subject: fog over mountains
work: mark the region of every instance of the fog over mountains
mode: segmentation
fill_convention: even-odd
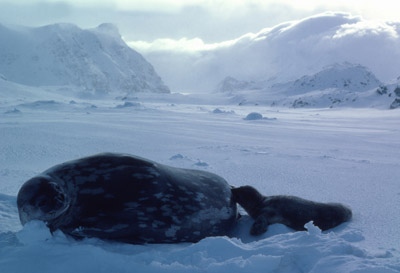
[[[146,92],[169,93],[169,89],[164,84],[151,65],[138,53],[126,45],[122,39],[116,27],[110,24],[103,24],[93,29],[83,30],[72,24],[55,24],[37,28],[21,27],[8,27],[0,24],[0,73],[3,79],[25,85],[32,86],[69,86],[76,87],[82,92],[93,94],[111,93],[120,94],[127,94],[137,92]]]
[[[55,90],[85,98],[108,96],[122,98],[139,93],[170,93],[170,87],[173,92],[215,94],[225,96],[225,101],[241,104],[260,104],[272,106],[305,107],[328,107],[345,106],[398,108],[400,104],[400,93],[396,91],[400,83],[400,22],[373,22],[345,13],[334,13],[330,12],[295,21],[283,23],[271,28],[264,29],[255,34],[249,33],[235,40],[195,47],[191,47],[193,41],[186,40],[187,47],[165,47],[165,40],[156,41],[152,44],[140,43],[125,43],[115,25],[104,24],[92,29],[83,29],[71,24],[56,24],[35,28],[0,25],[0,81],[3,96],[26,97],[27,92],[37,93],[34,88],[50,87]],[[136,48],[140,53],[130,47]]]
[[[277,83],[295,80],[305,75],[310,75],[320,72],[324,67],[338,63],[346,62],[367,67],[382,82],[389,81],[400,76],[400,22],[380,22],[370,21],[347,13],[329,12],[310,17],[297,21],[283,23],[271,28],[263,29],[257,33],[249,33],[231,41],[225,41],[218,44],[203,44],[203,49],[195,50],[190,50],[190,42],[199,44],[201,41],[186,41],[187,47],[168,47],[167,51],[164,46],[171,45],[171,41],[161,39],[148,44],[144,43],[130,43],[152,63],[170,88],[174,90],[182,90],[201,91],[213,89],[222,80],[228,76],[241,80],[252,81],[273,80]],[[176,68],[172,71],[168,68]]]

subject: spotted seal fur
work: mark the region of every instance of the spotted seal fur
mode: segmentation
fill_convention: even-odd
[[[46,222],[51,231],[60,230],[74,238],[95,237],[102,239],[136,244],[153,243],[196,242],[207,236],[226,235],[234,225],[237,218],[237,209],[232,197],[231,188],[223,178],[205,171],[174,168],[135,156],[120,154],[105,153],[83,158],[58,165],[27,181],[18,192],[17,202],[21,224],[37,219]]]

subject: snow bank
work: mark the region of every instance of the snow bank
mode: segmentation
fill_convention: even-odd
[[[13,234],[7,233],[0,233],[0,239],[4,245],[0,250],[0,255],[3,259],[0,263],[0,271],[9,273],[18,272],[50,272],[54,273],[71,272],[210,272],[314,272],[318,273],[331,272],[374,272],[387,273],[398,272],[400,264],[387,266],[392,257],[390,252],[369,253],[355,244],[364,239],[360,232],[353,230],[348,230],[338,233],[323,233],[311,223],[306,224],[308,231],[280,234],[248,243],[243,243],[240,238],[217,237],[207,238],[195,244],[149,245],[130,245],[106,242],[95,239],[89,239],[78,242],[64,236],[61,232],[56,232],[53,237],[43,222],[34,221],[29,223],[19,232]],[[245,228],[249,228],[249,220]]]
[[[258,120],[263,119],[263,118],[262,114],[261,114],[257,112],[251,112],[253,113],[249,113],[244,119],[245,120]]]
[[[133,107],[137,107],[141,106],[141,104],[137,102],[130,102],[126,101],[125,103],[124,101],[124,104],[117,105],[116,108],[122,108]]]

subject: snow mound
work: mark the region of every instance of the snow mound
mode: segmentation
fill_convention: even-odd
[[[3,113],[5,114],[21,114],[21,111],[16,108],[12,109],[14,110],[8,110]]]
[[[138,53],[126,45],[116,27],[111,24],[103,24],[93,29],[81,29],[71,24],[55,24],[36,28],[20,27],[7,27],[0,24],[0,38],[2,42],[0,46],[0,68],[1,78],[6,78],[11,81],[30,86],[74,86],[88,93],[117,93],[127,94],[137,92],[169,93],[169,89],[164,84],[151,65]]]
[[[263,115],[257,112],[252,112],[248,114],[244,119],[245,120],[275,120],[278,118],[273,118],[263,117]]]
[[[173,160],[184,159],[184,156],[181,154],[176,154],[174,155],[169,158],[169,160]]]
[[[369,253],[365,250],[356,246],[356,242],[363,240],[362,236],[358,231],[352,230],[339,234],[333,233],[323,233],[311,223],[307,224],[308,231],[287,233],[273,236],[249,243],[243,243],[239,238],[217,237],[211,237],[194,244],[146,245],[131,245],[100,241],[96,239],[87,239],[78,242],[66,237],[62,232],[56,232],[52,236],[44,223],[36,221],[29,223],[20,231],[15,234],[5,233],[0,233],[0,239],[9,245],[0,248],[0,254],[2,258],[0,265],[1,272],[54,272],[131,272],[133,268],[138,272],[257,272],[369,272],[378,272],[387,273],[398,272],[399,264],[386,265],[392,258],[391,252]]]
[[[217,114],[225,113],[226,112],[218,108],[215,108],[212,112],[212,113]]]
[[[263,119],[263,118],[262,114],[261,114],[257,112],[252,112],[248,114],[244,119],[245,120],[258,120]]]
[[[207,167],[210,165],[208,163],[201,160],[199,160],[193,165],[200,167]]]
[[[117,105],[116,108],[122,108],[133,107],[137,107],[141,106],[141,104],[137,102],[126,102],[123,104]]]
[[[38,101],[30,102],[28,103],[20,104],[21,107],[34,108],[32,109],[39,108],[50,109],[55,108],[55,109],[59,108],[62,104],[62,103],[52,100],[40,100]]]
[[[223,110],[219,108],[215,108],[212,112],[214,114],[234,114],[235,112],[233,110],[229,111]]]

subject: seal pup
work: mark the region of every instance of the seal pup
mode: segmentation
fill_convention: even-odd
[[[30,179],[21,188],[17,197],[17,202],[20,220],[23,225],[31,220],[43,220],[52,231],[59,230],[75,238],[94,237],[102,239],[136,244],[157,243],[196,242],[208,236],[227,235],[236,222],[237,216],[237,206],[232,197],[231,186],[222,178],[209,172],[176,168],[168,166],[135,156],[123,154],[106,153],[87,157],[57,165]]]
[[[298,197],[281,195],[275,196],[264,196],[254,188],[250,186],[243,186],[236,188],[232,188],[234,200],[243,207],[248,214],[255,220],[249,232],[253,235],[261,235],[267,231],[268,225],[276,223],[280,223],[298,231],[305,230],[304,225],[311,221],[323,231],[337,226],[342,223],[351,219],[352,213],[350,209],[342,204],[334,203],[322,203],[306,200]]]

